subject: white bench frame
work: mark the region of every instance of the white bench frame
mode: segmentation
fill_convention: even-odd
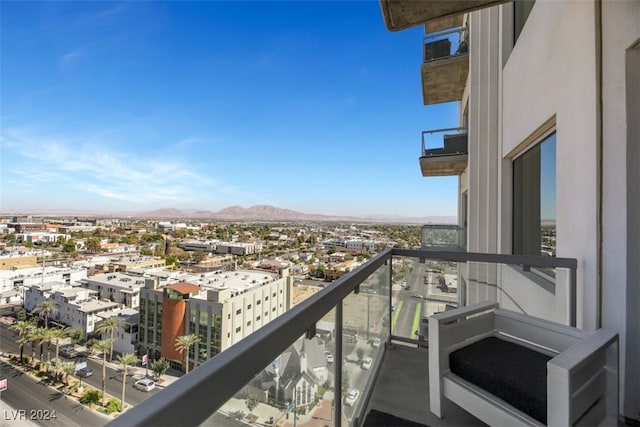
[[[438,418],[443,416],[443,397],[448,399],[487,424],[498,426],[540,426],[544,425],[501,399],[453,374],[449,368],[449,353],[490,336],[496,336],[553,356],[547,364],[547,426],[594,425],[617,425],[618,411],[618,334],[602,329],[590,332],[499,308],[496,302],[484,302],[429,316],[429,375],[430,409]]]

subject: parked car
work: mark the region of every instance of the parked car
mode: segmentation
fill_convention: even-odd
[[[59,349],[59,355],[68,359],[72,359],[76,358],[80,356],[80,353],[71,346],[66,346],[68,347],[63,347]]]
[[[76,375],[81,378],[85,378],[89,377],[93,375],[93,371],[91,368],[87,367],[86,367],[76,371]]]
[[[345,398],[345,405],[350,406],[352,406],[355,402],[359,396],[360,392],[356,389],[351,389]]]
[[[325,351],[326,362],[328,363],[332,363],[334,362],[334,358],[331,352],[329,351]]]
[[[381,342],[380,338],[376,337],[372,339],[371,343],[372,347],[376,348],[380,347],[381,343]]]
[[[139,390],[147,392],[155,388],[155,383],[152,379],[146,378],[139,380],[134,383],[134,388],[135,388]]]
[[[367,370],[371,368],[372,364],[372,359],[371,357],[368,357],[364,358],[361,366],[363,370],[364,369]]]

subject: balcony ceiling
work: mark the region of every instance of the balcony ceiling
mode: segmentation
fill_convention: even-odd
[[[468,159],[468,154],[460,154],[456,155],[430,156],[423,156],[419,158],[422,175],[423,177],[440,176],[458,176],[462,174],[467,167]]]
[[[458,14],[454,15],[451,15],[440,18],[434,19],[426,22],[424,30],[426,34],[445,30],[453,28],[462,27],[464,23],[464,14]]]
[[[461,101],[466,83],[469,67],[469,57],[467,53],[424,63],[421,68],[423,95],[423,101],[425,105],[429,105],[446,102],[455,101]]]
[[[386,27],[391,31],[396,31],[403,30],[418,25],[424,24],[431,20],[466,13],[474,10],[492,6],[507,2],[507,0],[380,0],[381,7]]]

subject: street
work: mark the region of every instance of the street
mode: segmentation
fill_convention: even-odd
[[[14,409],[1,413],[2,421],[10,425],[15,422],[17,426],[20,420],[27,420],[42,426],[77,426],[81,427],[94,426],[101,426],[107,423],[112,418],[95,412],[71,398],[49,387],[40,381],[4,362],[0,362],[0,378],[8,380],[7,389],[1,392],[0,398]]]

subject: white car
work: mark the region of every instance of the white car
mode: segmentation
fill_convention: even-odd
[[[355,389],[351,389],[345,398],[345,405],[350,406],[352,406],[355,402],[359,396],[359,390]]]
[[[332,363],[334,362],[334,358],[331,352],[329,351],[325,351],[326,362],[328,363]]]
[[[374,338],[373,338],[371,343],[372,347],[376,348],[380,347],[381,343],[381,342],[380,338],[376,337]]]
[[[147,392],[155,388],[155,382],[151,379],[147,378],[136,381],[134,384],[134,388],[135,388],[139,390]]]
[[[364,358],[361,366],[363,370],[364,369],[367,370],[371,368],[372,364],[372,359],[371,357],[368,357]]]

